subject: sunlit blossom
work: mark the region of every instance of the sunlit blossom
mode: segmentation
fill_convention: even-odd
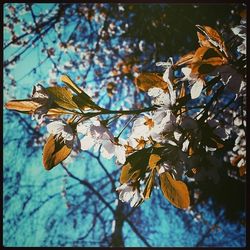
[[[130,137],[135,138],[139,138],[143,137],[145,139],[150,137],[154,140],[158,142],[159,142],[165,139],[164,138],[163,134],[168,132],[173,131],[176,120],[175,116],[174,116],[170,110],[166,110],[162,107],[151,113],[151,115],[145,115],[140,117],[136,119],[133,125],[132,132]]]
[[[97,152],[99,148],[101,153],[104,158],[110,159],[114,156],[116,156],[118,161],[122,164],[126,161],[125,154],[125,147],[119,142],[121,141],[116,141],[114,136],[113,135],[101,122],[96,119],[92,119],[92,122],[84,122],[80,125],[78,127],[78,132],[79,132],[85,135],[81,140],[81,149],[84,150],[90,150],[93,146],[94,148],[94,152]]]
[[[205,82],[203,79],[199,78],[197,78],[197,76],[191,74],[191,68],[187,67],[185,67],[181,69],[181,70],[184,75],[184,76],[181,81],[188,80],[190,85],[191,85],[191,91],[190,89],[191,98],[194,99],[198,98],[200,95],[203,89]]]

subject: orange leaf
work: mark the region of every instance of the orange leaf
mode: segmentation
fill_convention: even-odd
[[[132,169],[132,165],[129,163],[125,164],[122,168],[122,169],[120,177],[120,182],[121,184],[126,183],[132,179],[132,180],[136,180],[140,175],[141,173],[140,169],[134,170],[136,171],[131,171]]]
[[[149,199],[154,186],[155,178],[156,169],[153,169],[151,172],[146,184],[146,186],[143,193],[144,199]]]
[[[46,142],[44,146],[43,153],[43,163],[46,170],[50,170],[57,165],[67,158],[71,152],[72,148],[70,148],[61,140],[55,139],[56,135],[50,135]]]
[[[135,85],[142,91],[143,91],[147,92],[150,88],[157,87],[162,89],[166,91],[168,91],[168,85],[163,79],[163,78],[155,73],[143,73],[136,77],[135,80]]]
[[[161,160],[161,157],[159,155],[155,154],[151,154],[149,160],[149,164],[148,164],[151,169],[154,169],[159,161]]]
[[[160,181],[161,189],[166,199],[167,198],[175,207],[183,209],[188,208],[189,204],[190,206],[190,202],[189,193],[187,187],[185,183],[181,181],[178,181],[174,180],[170,174],[171,173],[165,172],[161,174],[160,175]]]
[[[192,62],[195,52],[193,51],[194,52],[189,52],[189,53],[181,57],[175,64],[175,66],[182,66],[180,65],[190,64]]]
[[[34,113],[35,110],[41,105],[36,102],[32,101],[27,99],[28,100],[14,100],[10,101],[5,104],[5,107],[10,110],[14,110],[20,112],[30,114]]]
[[[202,35],[204,35],[209,43],[211,44],[211,47],[215,47],[219,49],[220,51],[224,53],[226,57],[228,56],[227,53],[224,41],[223,40],[219,34],[216,30],[208,26],[195,25],[201,31]]]
[[[199,32],[197,32],[197,34],[200,46],[211,47],[210,41],[209,43],[208,41],[204,35],[203,35]]]
[[[213,48],[205,47],[201,47],[197,49],[195,53],[191,64],[190,65],[190,66],[192,70],[192,74],[195,75],[200,76],[198,75],[206,74],[212,71],[216,67],[227,63],[228,62],[226,58],[222,56],[220,52],[217,49]]]
[[[179,98],[181,98],[185,96],[186,92],[185,85],[183,81],[182,86],[179,94]]]
[[[242,155],[238,155],[236,156],[235,156],[231,162],[232,166],[237,166],[238,162],[243,158],[245,157]]]
[[[61,81],[65,83],[71,90],[77,94],[77,96],[73,96],[72,100],[77,104],[79,108],[84,109],[88,108],[101,109],[99,106],[92,101],[90,96],[89,96],[80,88],[66,75],[62,75],[61,77]]]
[[[245,175],[246,175],[246,165],[244,165],[240,167],[239,170],[239,174],[241,177]]]
[[[58,108],[52,108],[50,109],[49,109],[46,115],[47,116],[58,116],[64,114],[73,114],[75,113],[67,110],[66,110]]]
[[[219,43],[223,42],[221,37],[220,36],[217,31],[209,26],[205,26],[197,25],[195,26],[204,33],[207,37],[212,39],[218,42]]]

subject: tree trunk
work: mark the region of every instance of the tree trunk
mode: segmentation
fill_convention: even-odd
[[[124,207],[123,203],[119,200],[118,199],[118,204],[115,211],[114,222],[115,223],[114,230],[112,234],[111,245],[111,247],[124,247],[124,243],[122,230],[124,221],[123,207]]]

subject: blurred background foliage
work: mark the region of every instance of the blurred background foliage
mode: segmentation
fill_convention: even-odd
[[[58,166],[50,172],[44,170],[41,159],[43,145],[48,135],[43,123],[41,127],[28,116],[4,110],[3,126],[4,130],[4,159],[3,178],[4,182],[3,201],[3,245],[8,246],[161,246],[169,247],[186,246],[194,247],[203,246],[245,247],[245,183],[244,179],[230,177],[225,170],[221,169],[221,177],[218,183],[208,180],[201,183],[189,183],[192,205],[186,212],[172,206],[161,194],[159,189],[154,190],[152,198],[136,209],[119,201],[115,189],[119,184],[119,171],[113,160],[109,161],[102,159],[99,153],[87,152],[72,155],[62,166]],[[231,27],[238,25],[247,6],[239,3],[217,4],[125,4],[57,3],[45,4],[31,3],[25,4],[7,3],[3,5],[4,15],[4,63],[4,103],[11,99],[24,99],[31,94],[32,87],[38,82],[43,81],[45,86],[61,85],[60,78],[61,74],[67,74],[99,103],[103,107],[114,109],[125,109],[145,107],[150,104],[148,97],[137,91],[133,82],[138,73],[147,71],[158,72],[154,62],[167,60],[170,55],[176,58],[198,47],[195,24],[208,25],[219,31],[226,43],[232,35]],[[112,130],[116,131],[124,125],[126,121],[122,119],[113,124]]]

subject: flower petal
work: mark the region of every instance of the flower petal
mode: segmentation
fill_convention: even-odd
[[[86,135],[88,136],[86,136],[82,139],[81,139],[80,143],[81,141],[81,149],[84,150],[89,150],[95,143],[94,139],[90,136]]]
[[[191,98],[194,99],[199,97],[202,91],[204,82],[202,79],[198,79],[193,85],[191,89]]]
[[[47,129],[49,133],[54,134],[58,134],[62,132],[64,128],[65,123],[64,123],[61,121],[56,121],[52,122],[47,125]]]
[[[123,146],[118,146],[120,145],[116,146],[115,147],[115,156],[116,156],[119,163],[124,164],[126,160],[125,151],[126,153],[125,147]]]
[[[140,194],[138,190],[136,190],[134,194],[130,203],[131,208],[132,207],[135,207],[139,202],[141,199],[141,198]]]
[[[107,159],[111,159],[114,155],[114,145],[111,141],[107,140],[108,141],[103,141],[101,149],[101,153],[103,157]]]

